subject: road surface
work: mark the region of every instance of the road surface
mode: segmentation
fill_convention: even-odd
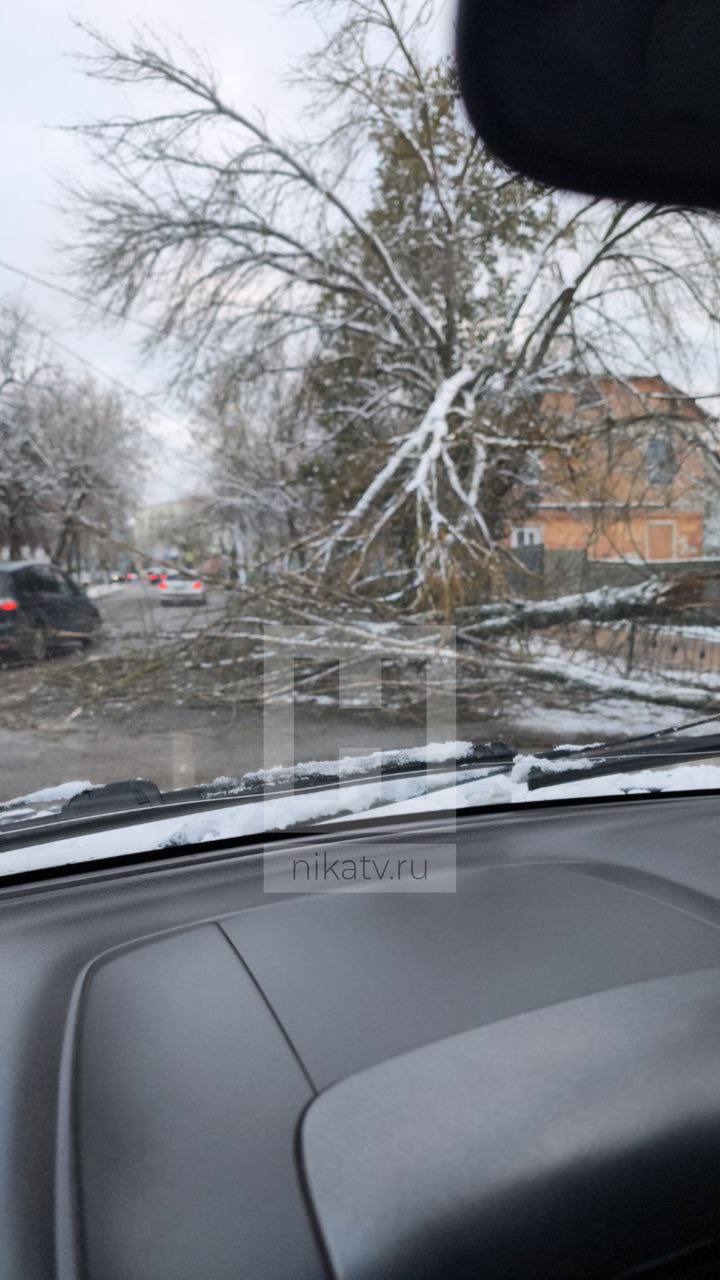
[[[222,591],[208,591],[207,603],[204,607],[174,604],[169,606],[161,604],[162,594],[156,587],[140,582],[120,586],[95,600],[103,619],[103,634],[98,646],[98,652],[118,651],[132,645],[141,647],[164,637],[178,637],[204,628],[221,614],[227,598]]]
[[[0,801],[66,781],[81,779],[99,783],[147,776],[164,789],[186,786],[224,776],[237,776],[270,764],[290,764],[300,760],[333,758],[425,743],[425,727],[414,721],[391,720],[381,713],[359,709],[340,710],[336,707],[295,707],[291,729],[284,714],[284,733],[269,740],[267,712],[247,705],[239,710],[183,704],[167,695],[160,672],[156,697],[127,714],[72,718],[40,709],[29,723],[14,720],[0,729]],[[39,667],[0,668],[0,691],[29,686],[40,677],[47,682],[67,664],[85,664],[90,682],[94,663],[105,656],[157,648],[157,641],[191,638],[221,614],[227,599],[223,592],[210,591],[206,607],[161,606],[157,589],[138,582],[121,587],[95,600],[103,619],[103,635],[88,653],[59,656]],[[446,737],[457,736],[451,728]]]
[[[425,744],[426,725],[402,714],[333,705],[296,705],[280,714],[220,697],[203,701],[201,674],[214,678],[193,655],[192,638],[221,614],[227,599],[223,592],[210,591],[207,607],[161,606],[159,592],[145,583],[125,584],[95,600],[103,617],[103,634],[91,651],[56,657],[38,666],[0,667],[0,801],[75,779],[98,783],[146,776],[164,790],[246,773],[262,767]],[[560,742],[596,740],[642,729],[662,728],[679,721],[677,708],[589,698],[583,706],[568,705],[564,692],[548,689],[546,702],[517,699],[501,719],[463,719],[434,727],[433,739],[504,739],[530,747]],[[166,664],[151,675],[148,691],[127,705],[93,699],[93,678],[105,660],[156,653],[166,641],[170,647]],[[64,673],[72,676],[72,701],[58,699]],[[171,648],[180,639],[190,640],[178,661]],[[281,732],[270,716],[285,714]]]

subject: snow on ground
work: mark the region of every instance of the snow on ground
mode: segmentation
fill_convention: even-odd
[[[626,695],[642,701],[673,704],[677,707],[699,708],[707,705],[710,694],[714,693],[719,683],[717,676],[703,674],[701,681],[696,673],[670,669],[663,673],[654,672],[644,676],[639,672],[631,676],[623,676],[603,665],[594,655],[577,650],[570,652],[555,641],[535,640],[528,647],[528,667],[564,678],[569,678],[588,689],[604,693],[608,699]]]
[[[643,704],[634,699],[621,698],[591,699],[580,707],[571,708],[545,703],[529,703],[512,714],[513,735],[521,740],[523,733],[530,733],[537,739],[540,726],[543,738],[553,742],[561,739],[567,743],[577,744],[578,739],[590,737],[595,741],[660,730],[675,726],[683,717],[683,713],[678,707],[649,703]]]
[[[720,643],[720,626],[698,625],[664,625],[653,629],[658,634],[697,639],[713,643]]]
[[[533,658],[533,665],[546,671],[561,676],[571,675],[572,679],[588,687],[605,693],[609,696],[619,693],[634,695],[639,699],[674,701],[677,705],[694,706],[704,705],[707,701],[707,693],[691,685],[681,685],[668,676],[660,678],[655,675],[650,679],[641,676],[623,677],[611,671],[603,670],[591,659],[584,661],[576,651],[570,659],[566,651],[562,656],[549,656]]]
[[[118,582],[116,583],[109,583],[93,584],[85,588],[85,594],[91,599],[98,599],[116,592],[127,588],[128,584],[124,582]]]

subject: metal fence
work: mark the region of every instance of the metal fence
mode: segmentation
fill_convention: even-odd
[[[636,622],[613,624],[579,624],[557,632],[553,638],[562,648],[591,660],[599,669],[625,676],[675,673],[720,678],[720,627],[673,624],[652,624]]]

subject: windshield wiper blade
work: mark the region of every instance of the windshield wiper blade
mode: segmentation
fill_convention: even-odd
[[[154,782],[146,779],[133,779],[115,782],[80,792],[64,803],[58,816],[75,814],[85,816],[123,809],[132,809],[163,804],[163,795]]]
[[[542,755],[552,758],[574,757],[593,752],[604,752],[622,749],[644,743],[651,743],[675,737],[690,730],[720,721],[720,712],[692,721],[678,723],[663,729],[651,731],[641,735],[625,737],[620,739],[591,744],[585,747],[566,747],[556,748]],[[707,739],[703,734],[702,741]]]
[[[502,772],[511,767],[518,753],[503,741],[472,743],[462,755],[428,761],[426,748],[409,748],[375,753],[375,757],[358,757],[357,763],[345,761],[341,770],[337,761],[317,762],[264,772],[249,773],[241,777],[172,791],[162,791],[149,779],[132,779],[86,789],[65,801],[53,812],[48,812],[48,805],[20,800],[0,805],[0,839],[15,840],[21,835],[42,832],[53,838],[82,829],[96,830],[102,826],[124,825],[143,818],[152,819],[193,813],[200,809],[259,802],[266,798],[416,776],[466,772],[484,768]]]
[[[632,773],[663,765],[667,768],[695,760],[720,756],[720,734],[707,734],[683,737],[683,731],[720,719],[719,715],[704,720],[676,726],[649,734],[620,740],[613,743],[596,744],[584,749],[569,751],[565,749],[534,755],[532,759],[542,762],[536,765],[530,764],[526,780],[529,790],[537,790],[588,777],[606,776],[623,772]],[[567,768],[549,768],[542,766],[545,761],[555,766],[562,761],[567,762]]]

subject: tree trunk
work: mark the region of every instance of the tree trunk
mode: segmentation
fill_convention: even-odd
[[[531,630],[541,630],[579,621],[602,622],[622,621],[635,618],[652,618],[659,611],[702,604],[707,578],[701,574],[689,573],[670,580],[657,577],[628,588],[601,587],[591,591],[544,601],[522,602],[516,601],[480,606],[474,611],[474,616],[457,634],[460,641],[471,645],[480,643],[482,639]]]
[[[8,519],[7,532],[10,560],[18,560],[22,558],[23,550],[23,546],[22,533],[15,515],[11,513]]]

